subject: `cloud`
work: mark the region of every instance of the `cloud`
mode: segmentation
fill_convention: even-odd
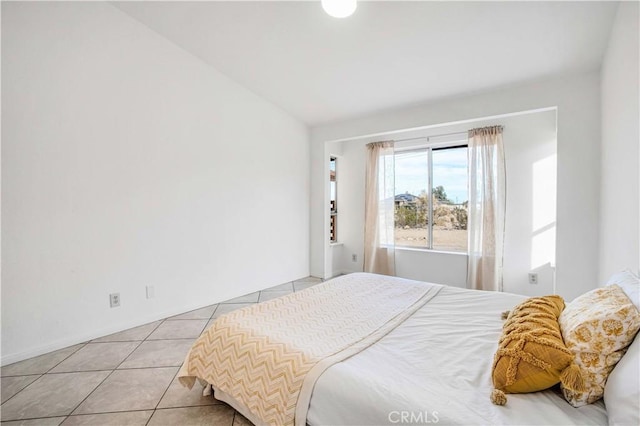
[[[460,202],[468,200],[468,178],[466,149],[454,149],[450,150],[439,150],[433,151],[433,186],[443,186],[450,200]],[[396,194],[408,192],[415,195],[427,190],[428,184],[428,157],[426,151],[413,151],[397,154],[395,163],[396,189]]]

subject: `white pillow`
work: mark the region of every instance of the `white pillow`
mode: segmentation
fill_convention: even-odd
[[[624,270],[624,271],[614,274],[608,281],[606,285],[611,285],[615,284],[622,288],[625,293],[637,308],[640,310],[640,278],[633,273],[629,270]]]
[[[618,363],[610,374],[606,383],[604,394],[604,400],[606,407],[610,426],[619,425],[640,425],[640,338],[636,337],[634,341],[629,347],[626,353]]]

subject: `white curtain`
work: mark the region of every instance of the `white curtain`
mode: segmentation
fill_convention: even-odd
[[[506,195],[505,178],[505,162],[502,136],[503,126],[495,126],[469,130],[468,151],[469,175],[469,207],[468,232],[469,238],[468,269],[467,280],[469,288],[485,290],[502,291],[503,287],[502,275],[505,217],[505,199]]]
[[[394,209],[395,205],[394,182],[395,173],[394,166],[394,145],[392,141],[387,141],[367,144],[367,158],[365,192],[365,231],[364,254],[364,271],[369,272],[388,275],[395,275],[394,223]]]

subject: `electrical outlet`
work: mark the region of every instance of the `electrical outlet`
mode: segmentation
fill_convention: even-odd
[[[110,301],[110,307],[112,308],[121,306],[120,305],[120,294],[118,293],[113,293],[109,295]]]
[[[146,297],[147,299],[151,299],[155,297],[155,291],[153,286],[146,286]]]
[[[529,284],[538,284],[538,274],[536,273],[530,273],[529,272],[528,277]]]
[[[352,254],[352,262],[357,262],[357,254]]]

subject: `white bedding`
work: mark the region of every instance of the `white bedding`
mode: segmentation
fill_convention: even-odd
[[[406,424],[411,420],[416,424],[508,424],[513,425],[532,424],[590,424],[607,425],[607,416],[602,402],[575,409],[553,390],[523,395],[509,395],[506,406],[494,406],[489,399],[491,389],[491,365],[502,327],[501,312],[510,309],[526,297],[510,294],[473,291],[446,286],[429,302],[398,327],[372,346],[352,357],[329,368],[316,382],[306,420],[311,426],[344,424],[355,425]]]

